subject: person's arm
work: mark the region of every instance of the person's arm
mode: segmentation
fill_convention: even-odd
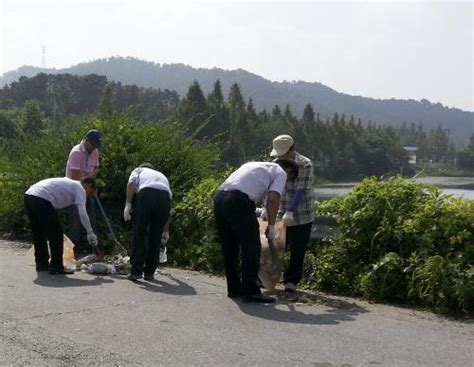
[[[93,233],[93,231],[88,214],[87,213],[85,203],[83,204],[78,204],[77,206],[80,219],[80,221],[83,226],[86,230],[87,234]]]
[[[70,172],[71,172],[71,176],[70,178],[74,180],[79,181],[82,179],[81,174],[81,170],[79,169],[71,169]]]
[[[99,172],[99,168],[97,165],[94,170],[90,175],[89,177],[94,178],[94,180],[97,176]]]
[[[274,191],[269,191],[267,195],[267,206],[266,204],[267,209],[268,225],[273,225],[275,224],[278,211],[280,204],[280,195],[278,192]]]
[[[123,215],[124,217],[124,221],[126,222],[131,220],[132,204],[133,197],[136,191],[137,187],[137,186],[133,180],[130,180],[127,185],[126,194],[126,201]]]
[[[292,212],[296,211],[296,210],[301,202],[304,198],[306,194],[306,189],[297,189],[294,196],[292,201],[288,207],[288,210],[286,211]]]
[[[288,207],[287,211],[292,212],[296,211],[299,205],[303,200],[309,191],[313,189],[313,168],[311,163],[306,163],[302,168],[300,165],[299,174],[297,180],[297,185],[296,189],[295,194],[289,206]]]
[[[133,197],[136,191],[137,187],[137,186],[134,181],[129,181],[127,185],[126,194],[126,203],[132,203]]]

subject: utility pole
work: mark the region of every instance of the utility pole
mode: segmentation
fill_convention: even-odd
[[[41,66],[42,68],[46,68],[46,48],[44,44],[42,47],[42,61]]]

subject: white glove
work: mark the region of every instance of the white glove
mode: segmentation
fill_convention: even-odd
[[[263,208],[261,212],[260,217],[262,220],[263,221],[268,221],[268,217],[266,208]]]
[[[275,225],[268,225],[265,233],[268,240],[272,240],[276,238],[278,233],[278,232]]]
[[[294,220],[294,216],[293,212],[289,211],[286,211],[282,218],[283,222],[287,225],[289,225],[293,224]]]
[[[164,231],[161,238],[161,242],[162,244],[166,244],[168,242],[169,238],[169,233],[168,231]]]
[[[164,248],[160,249],[159,256],[159,263],[161,263],[162,264],[167,262],[167,247],[165,246]]]
[[[97,237],[93,232],[89,232],[87,235],[87,239],[90,245],[96,247],[98,243]]]
[[[126,222],[131,220],[131,217],[132,207],[131,203],[126,203],[123,214],[124,221]]]

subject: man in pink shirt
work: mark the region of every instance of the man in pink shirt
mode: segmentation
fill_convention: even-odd
[[[94,129],[88,131],[81,143],[73,147],[70,152],[66,166],[65,176],[69,178],[80,181],[86,178],[96,178],[99,170],[99,152],[102,142],[101,131]],[[76,258],[84,254],[90,253],[91,249],[83,235],[85,231],[81,224],[80,218],[76,206],[72,206],[67,209],[69,217],[69,224],[66,233],[71,240],[75,245],[74,249]],[[91,222],[92,227],[96,232],[95,209],[93,197],[89,196],[86,203],[87,213]]]

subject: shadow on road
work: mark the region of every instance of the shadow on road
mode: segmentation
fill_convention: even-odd
[[[32,282],[41,286],[50,287],[72,287],[89,286],[93,286],[105,284],[114,282],[114,280],[98,276],[93,279],[89,280],[80,279],[63,275],[51,275],[46,272],[44,273],[38,273],[36,279]]]
[[[184,282],[180,280],[169,274],[160,274],[159,277],[161,278],[165,277],[170,279],[173,282],[166,282],[160,279],[156,279],[151,281],[147,281],[141,280],[134,282],[142,289],[152,292],[157,292],[165,294],[176,295],[196,295],[197,293],[195,289]],[[120,279],[124,279],[122,276]]]
[[[369,311],[357,305],[338,299],[334,299],[327,296],[315,295],[303,292],[298,292],[292,295],[287,295],[283,292],[277,292],[278,303],[265,305],[252,303],[244,303],[240,301],[235,301],[242,312],[251,316],[276,321],[300,324],[321,325],[335,325],[341,322],[354,321],[358,315]],[[332,307],[320,314],[309,313],[314,312],[314,308],[304,308],[304,306],[296,307],[295,302],[309,304],[320,304]],[[302,312],[305,309],[308,313]]]

